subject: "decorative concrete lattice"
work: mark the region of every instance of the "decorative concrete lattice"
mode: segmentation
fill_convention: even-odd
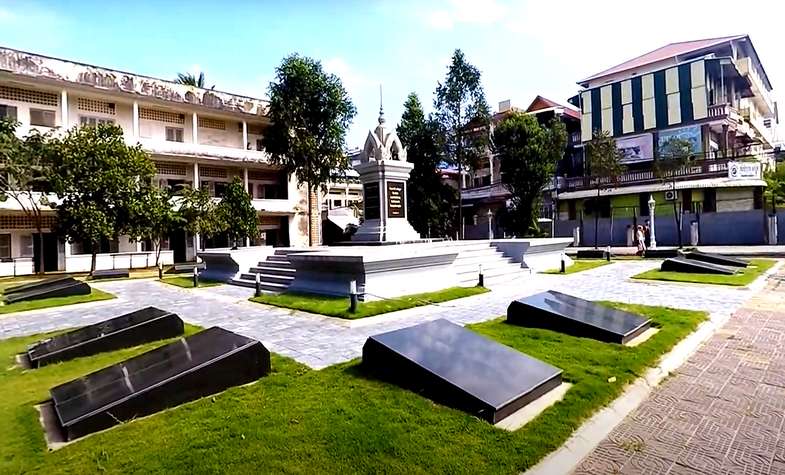
[[[158,174],[165,175],[186,176],[186,168],[183,164],[171,162],[164,162],[156,161],[155,166]]]
[[[77,102],[79,110],[104,114],[115,115],[116,113],[115,104],[107,102],[98,100],[83,98],[78,98]]]
[[[139,118],[147,120],[151,120],[168,123],[179,124],[184,124],[185,120],[184,115],[176,113],[154,109],[141,108],[139,112]]]
[[[47,92],[4,86],[0,86],[0,99],[12,100],[13,101],[30,103],[51,106],[58,106],[59,103],[57,94]]]
[[[268,180],[276,180],[277,177],[275,176],[274,172],[263,171],[253,170],[248,170],[248,176],[249,180],[261,181]]]
[[[201,128],[207,128],[219,130],[226,130],[226,122],[222,120],[202,117],[198,117],[198,126]]]
[[[0,229],[36,229],[35,221],[30,217],[26,215],[2,215],[0,218]],[[42,216],[42,229],[51,229],[54,225],[56,220],[56,216]]]

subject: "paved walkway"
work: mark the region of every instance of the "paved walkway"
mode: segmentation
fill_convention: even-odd
[[[247,301],[253,289],[231,286],[200,289],[182,289],[150,280],[120,281],[94,284],[98,288],[115,294],[120,298],[104,302],[0,316],[0,339],[85,325],[149,305],[153,305],[176,312],[187,322],[207,327],[217,325],[262,341],[270,350],[293,358],[314,368],[321,368],[361,356],[361,348],[368,336],[438,318],[445,318],[460,324],[474,323],[495,318],[504,314],[511,300],[549,289],[557,290],[591,300],[609,300],[703,310],[713,313],[730,314],[752,295],[751,290],[720,286],[704,286],[630,281],[628,277],[660,265],[655,261],[620,261],[610,265],[571,275],[527,275],[511,283],[495,288],[489,293],[432,306],[411,309],[352,322],[255,304]]]
[[[591,475],[617,473],[640,474],[740,474],[785,475],[785,436],[783,422],[785,415],[785,271],[769,278],[766,290],[745,303],[717,333],[671,377],[655,390],[649,399],[630,415],[585,459],[574,473]]]

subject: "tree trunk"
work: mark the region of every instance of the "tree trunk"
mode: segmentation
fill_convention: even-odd
[[[308,227],[307,225],[308,233],[308,237],[309,247],[313,247],[312,232],[312,220],[313,216],[312,209],[311,182],[310,184],[310,180],[307,184],[307,193],[308,215]]]
[[[39,239],[38,242],[38,250],[39,252],[38,261],[39,266],[37,274],[44,274],[45,272],[44,244],[43,239],[43,233],[39,226],[37,230]]]
[[[601,189],[599,187],[598,190],[597,199],[593,211],[595,218],[594,248],[598,250],[598,235],[599,215],[599,211],[598,207],[599,203]]]
[[[459,217],[459,239],[463,240],[465,235],[464,230],[463,211],[462,204],[463,196],[462,198],[463,183],[463,179],[462,166],[459,161],[458,169],[459,167],[459,178],[458,182],[459,200],[458,219]]]
[[[159,265],[160,260],[161,248],[162,239],[158,238],[160,239],[154,240],[153,239],[153,244],[155,248],[156,253],[155,264],[156,269]]]
[[[90,276],[92,276],[96,269],[97,259],[97,255],[98,247],[97,243],[93,241],[91,244],[91,252],[92,250],[91,259],[91,265]]]

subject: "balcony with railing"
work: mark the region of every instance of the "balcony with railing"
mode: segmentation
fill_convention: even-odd
[[[763,80],[749,57],[736,59],[736,64],[737,68],[742,75],[748,78],[751,84],[754,95],[753,99],[768,113],[774,114],[774,105],[769,92]]]

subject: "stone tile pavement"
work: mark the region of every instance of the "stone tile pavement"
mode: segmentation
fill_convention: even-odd
[[[652,393],[651,397],[627,417],[580,465],[574,474],[607,474],[614,473],[637,474],[740,474],[785,475],[785,361],[785,272],[781,271],[768,279],[766,288],[733,314],[729,321],[680,368]]]
[[[496,287],[490,293],[435,305],[406,310],[352,322],[255,304],[247,301],[253,289],[231,286],[200,289],[183,289],[149,280],[118,281],[94,284],[98,288],[116,294],[119,299],[88,304],[0,316],[0,339],[84,325],[152,304],[176,312],[187,322],[207,327],[217,325],[262,341],[270,350],[288,356],[317,369],[359,357],[365,340],[371,335],[412,325],[437,318],[446,318],[461,325],[495,318],[504,314],[510,301],[547,289],[557,290],[592,300],[598,299],[705,310],[711,313],[731,313],[754,294],[751,290],[720,286],[699,286],[631,281],[628,277],[660,265],[655,261],[620,261],[610,265],[571,275],[525,275],[514,281]]]

